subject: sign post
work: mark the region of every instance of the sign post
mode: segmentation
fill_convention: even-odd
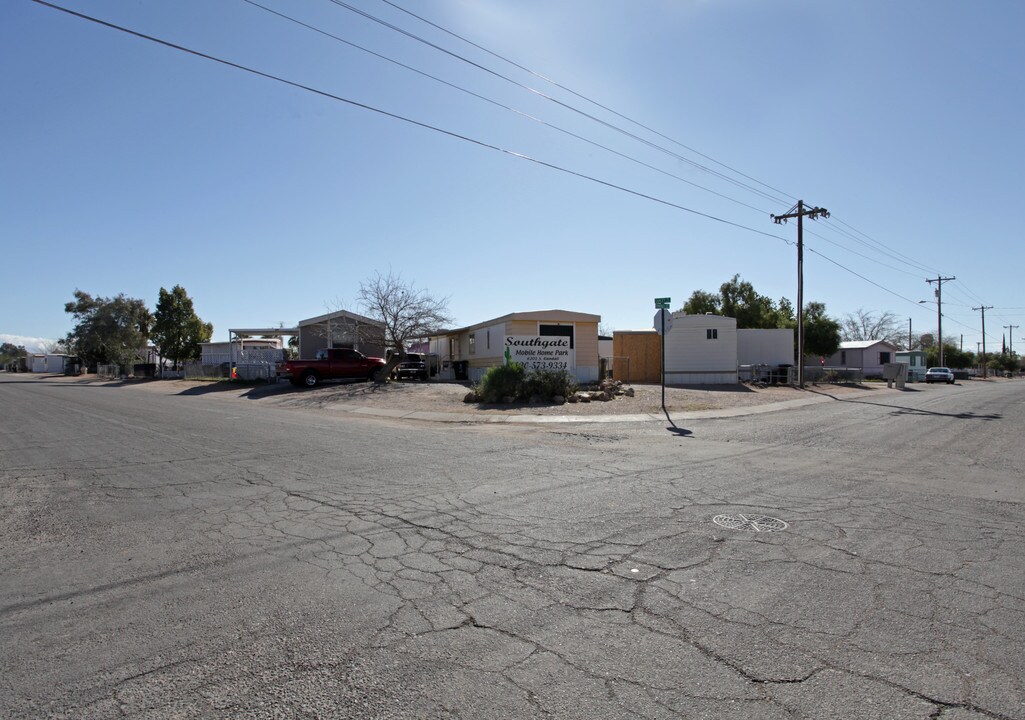
[[[661,359],[660,363],[661,369],[660,375],[661,379],[661,403],[663,411],[668,415],[665,405],[665,335],[668,329],[666,326],[666,317],[669,316],[669,324],[671,329],[672,317],[669,310],[671,299],[670,297],[654,298],[655,307],[658,312],[656,318],[656,330],[658,330],[661,337]]]

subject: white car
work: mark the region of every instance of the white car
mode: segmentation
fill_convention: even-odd
[[[952,385],[955,381],[953,372],[949,368],[943,367],[932,367],[927,370],[925,376],[926,383],[941,382],[945,382]]]

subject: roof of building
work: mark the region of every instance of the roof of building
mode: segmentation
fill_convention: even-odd
[[[297,326],[301,327],[317,324],[340,318],[344,318],[358,322],[384,327],[384,323],[380,321],[345,310],[340,310],[300,321]]]
[[[473,324],[462,328],[438,330],[431,336],[451,335],[504,322],[520,320],[531,320],[557,322],[587,322],[598,323],[602,320],[600,315],[555,309],[535,311],[515,312],[489,320]]]
[[[884,344],[896,349],[896,346],[888,341],[884,340],[864,340],[860,341],[844,341],[840,343],[840,349],[846,350],[849,349],[863,349],[871,347],[878,344]]]

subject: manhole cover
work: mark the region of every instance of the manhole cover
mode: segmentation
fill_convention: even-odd
[[[759,532],[771,532],[785,530],[789,524],[779,519],[762,515],[747,515],[743,514],[729,515],[724,514],[713,517],[713,522],[723,527],[736,530],[745,530]]]

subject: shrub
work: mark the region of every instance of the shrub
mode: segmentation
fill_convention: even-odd
[[[526,372],[523,365],[514,362],[509,364],[489,368],[482,377],[476,388],[476,392],[481,402],[488,403],[500,402],[505,397],[518,397],[522,395],[522,388]]]
[[[548,401],[557,396],[568,397],[576,391],[577,384],[573,376],[565,370],[551,371],[537,370],[528,372],[523,365],[515,362],[507,365],[491,367],[484,374],[474,390],[480,402],[487,403],[501,402],[506,397],[524,401],[536,396]]]
[[[523,393],[527,398],[537,396],[550,401],[556,396],[568,397],[576,391],[577,384],[573,376],[565,370],[550,371],[542,370],[535,370],[528,374],[523,384]]]

